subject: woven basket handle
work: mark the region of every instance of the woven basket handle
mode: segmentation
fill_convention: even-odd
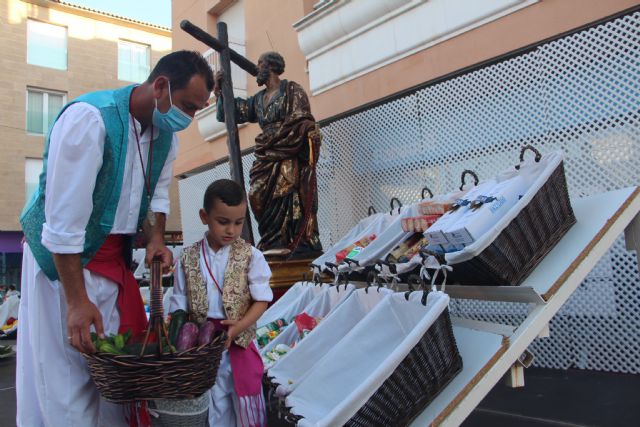
[[[536,163],[540,161],[542,156],[540,152],[534,147],[531,145],[525,145],[521,150],[519,158],[521,164],[522,162],[523,164],[524,160],[525,152],[528,150],[532,151],[535,155],[534,159]],[[520,169],[520,164],[515,166],[515,169],[518,170]]]
[[[371,205],[370,207],[369,205],[368,212],[368,216],[370,216],[376,213],[377,213],[374,207]]]
[[[434,196],[432,192],[429,188],[425,186],[425,187],[422,188],[421,195],[421,199],[425,199],[425,193],[426,191],[429,195],[429,198],[433,198]]]
[[[150,291],[150,317],[140,355],[141,358],[146,348],[151,331],[155,330],[158,341],[158,356],[161,357],[163,352],[162,343],[162,337],[165,337],[167,343],[170,343],[163,316],[163,305],[162,300],[163,296],[162,287],[162,272],[161,259],[155,256],[151,264]],[[173,350],[169,344],[169,351],[173,354]]]
[[[531,145],[526,145],[521,149],[520,156],[520,162],[523,162],[525,153],[528,150],[532,151],[535,155],[535,162],[539,162],[542,156],[540,152],[534,147]]]
[[[391,213],[393,213],[394,207],[394,201],[397,202],[398,206],[398,213],[400,213],[400,208],[403,206],[399,199],[395,197],[393,197],[390,202]]]
[[[476,173],[470,170],[464,170],[461,175],[461,182],[460,191],[462,191],[466,183],[465,179],[467,175],[471,175],[474,179],[474,186],[477,186],[479,182],[479,179]]]

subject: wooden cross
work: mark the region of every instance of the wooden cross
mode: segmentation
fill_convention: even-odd
[[[231,74],[231,61],[253,76],[257,76],[258,71],[257,66],[245,57],[228,47],[228,41],[227,24],[221,21],[217,25],[218,35],[217,39],[187,20],[183,20],[180,25],[183,30],[198,40],[220,53],[220,62],[224,77],[222,81],[221,89],[223,100],[223,107],[225,114],[225,123],[227,131],[227,144],[229,152],[229,161],[231,178],[244,188],[244,180],[238,132],[234,114],[235,106]],[[247,206],[247,214],[242,233],[243,239],[253,244],[253,236],[249,209]]]

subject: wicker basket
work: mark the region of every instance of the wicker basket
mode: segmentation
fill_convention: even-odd
[[[90,374],[98,390],[106,400],[116,403],[123,403],[161,399],[190,399],[199,397],[214,385],[222,354],[226,337],[225,332],[217,332],[210,343],[178,353],[157,355],[119,355],[107,353],[84,354]],[[163,318],[161,278],[161,270],[159,261],[154,261],[151,271],[151,313],[147,336],[150,330],[156,329],[157,336],[166,335]]]
[[[347,426],[372,427],[404,426],[410,424],[455,376],[462,368],[462,360],[458,350],[452,328],[449,312],[445,308],[416,345],[368,400],[345,425]],[[292,414],[288,408],[281,404],[277,409],[284,414],[284,420],[295,425],[302,417]],[[271,387],[270,381],[264,381]],[[271,404],[276,405],[272,399]]]
[[[470,260],[452,265],[453,270],[448,277],[448,282],[466,285],[491,285],[502,286],[519,285],[526,278],[576,221],[569,199],[564,169],[564,162],[560,163],[533,198],[488,247]],[[536,159],[539,160],[541,154],[529,145],[522,150],[521,161],[526,150],[533,150],[536,154]]]
[[[106,400],[117,403],[159,399],[185,399],[198,397],[207,391],[214,385],[224,344],[223,336],[219,335],[209,344],[179,353],[165,354],[160,358],[156,355],[146,355],[141,357],[133,355],[120,355],[97,353],[92,355],[84,354],[92,378],[101,394]]]

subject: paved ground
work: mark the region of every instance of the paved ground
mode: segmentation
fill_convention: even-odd
[[[464,423],[462,427],[474,427],[497,426],[501,427],[592,426],[614,427],[621,426],[640,426],[640,375],[606,373],[580,370],[555,370],[530,368],[525,371],[525,388],[514,389],[498,384]]]
[[[0,427],[7,427],[15,425],[15,357],[5,359],[0,359]],[[0,345],[15,345],[17,342],[10,340],[0,340]]]
[[[463,424],[463,427],[570,427],[594,426],[611,427],[640,425],[640,375],[616,374],[577,370],[554,370],[530,368],[525,373],[526,388],[511,389],[501,384],[497,385]],[[8,360],[0,359],[0,427],[15,426],[15,357]],[[15,341],[3,341],[0,344],[15,344]],[[276,423],[270,423],[270,427],[278,427]]]

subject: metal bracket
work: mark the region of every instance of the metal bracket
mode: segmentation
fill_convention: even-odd
[[[625,235],[625,244],[627,250],[635,250],[638,258],[638,264],[640,267],[640,214],[635,216],[631,222],[627,226],[624,231]]]
[[[538,338],[546,338],[550,337],[550,329],[548,321],[543,327],[539,333],[538,336]]]
[[[512,302],[529,303],[537,305],[544,305],[545,301],[533,288],[526,286],[473,286],[447,285],[445,291],[451,298],[470,299],[490,301],[501,301]]]
[[[526,349],[511,367],[505,376],[505,384],[509,387],[513,388],[524,387],[525,383],[524,378],[524,369],[528,368],[532,364],[534,359],[534,355]]]

